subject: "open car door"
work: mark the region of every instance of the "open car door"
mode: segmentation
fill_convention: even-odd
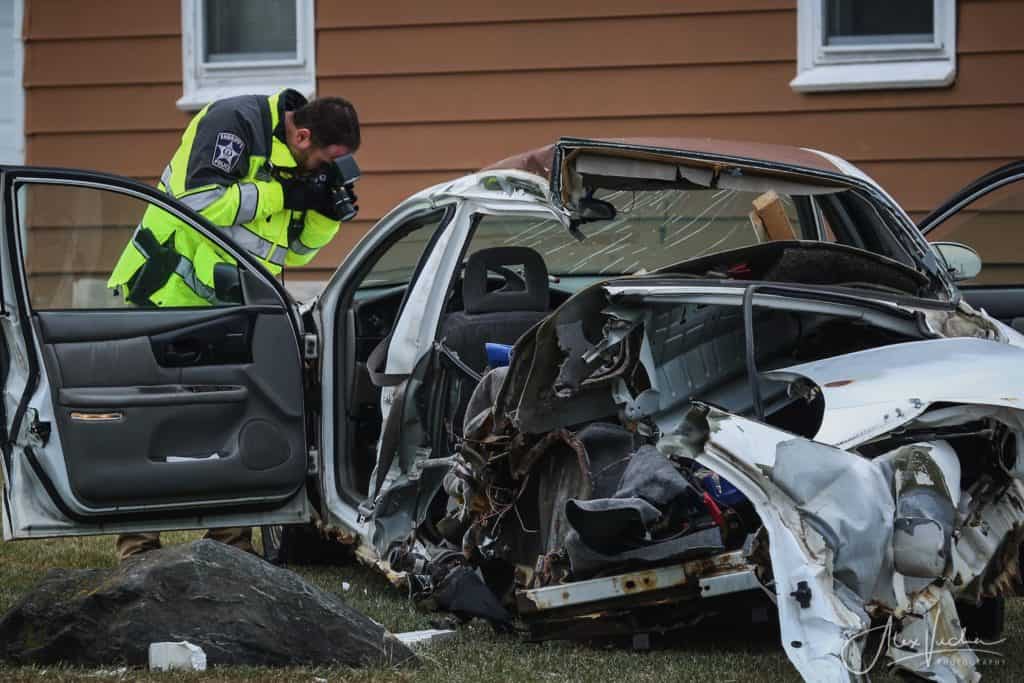
[[[2,411],[3,529],[5,539],[146,530],[293,523],[309,520],[301,331],[295,307],[281,286],[249,255],[224,239],[217,229],[162,192],[133,181],[91,172],[49,169],[2,168],[3,226],[0,242],[0,286],[2,290],[0,369],[5,384]],[[188,308],[148,308],[131,305],[106,285],[110,272],[147,209],[186,223],[175,239],[208,238],[238,261],[237,276],[217,283],[217,305]],[[189,278],[188,269],[202,266],[182,258],[172,277]]]
[[[975,180],[923,219],[918,226],[930,242],[955,242],[970,246],[982,259],[982,270],[973,278],[958,283],[966,301],[976,308],[983,308],[991,315],[1024,331],[1024,161],[1017,161],[999,168]]]

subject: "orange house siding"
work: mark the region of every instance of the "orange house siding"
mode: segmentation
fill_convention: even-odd
[[[958,75],[953,87],[936,89],[798,94],[787,85],[796,73],[796,13],[794,0],[691,0],[687,2],[593,0],[589,3],[524,0],[513,5],[460,0],[378,3],[319,1],[316,12],[317,92],[347,96],[358,106],[364,126],[359,220],[343,227],[342,235],[307,268],[295,271],[293,277],[324,279],[377,218],[409,193],[566,134],[582,136],[680,135],[746,139],[820,148],[848,158],[882,183],[911,213],[922,214],[978,174],[1024,154],[1024,32],[1024,0],[961,0],[958,4]],[[73,11],[66,0],[25,0],[25,63],[27,164],[96,168],[154,182],[173,150],[190,115],[174,107],[181,94],[181,15],[179,3],[130,0],[76,0]]]

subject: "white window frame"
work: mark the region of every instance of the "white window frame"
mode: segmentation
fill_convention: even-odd
[[[798,75],[789,83],[793,90],[800,92],[910,88],[943,87],[952,84],[956,75],[956,0],[934,0],[935,39],[929,44],[920,43],[859,45],[825,45],[824,0],[798,0],[797,11],[798,37]]]
[[[204,63],[205,43],[203,0],[182,0],[183,95],[177,102],[178,109],[194,111],[215,100],[242,94],[272,94],[286,87],[294,88],[308,97],[314,94],[316,86],[314,12],[314,0],[296,0],[297,21],[296,25],[297,59],[218,62]]]
[[[24,39],[23,35],[24,13],[24,0],[13,0],[13,34],[12,39],[13,59],[12,64],[15,87],[9,101],[13,110],[12,134],[15,142],[14,147],[15,158],[10,163],[22,164],[25,160],[26,141],[24,120],[25,108],[24,65]]]
[[[8,0],[4,4],[4,15],[9,7],[10,15],[3,18],[11,20],[11,30],[0,33],[0,50],[6,52],[10,59],[9,85],[2,91],[6,99],[5,105],[9,118],[0,128],[0,133],[3,137],[0,146],[0,164],[17,165],[23,164],[25,159],[25,139],[24,116],[25,100],[24,77],[24,44],[22,34],[24,19],[24,0]]]

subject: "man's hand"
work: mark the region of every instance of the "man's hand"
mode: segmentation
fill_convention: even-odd
[[[329,210],[322,210],[321,213],[337,220],[343,220],[339,212],[338,202],[346,200],[357,213],[358,209],[358,197],[354,191],[354,182],[348,182],[337,164],[328,162],[321,165],[317,172],[317,178],[328,185],[332,191]]]
[[[279,180],[284,190],[284,202],[285,208],[296,210],[314,210],[327,217],[336,220],[342,220],[337,204],[338,198],[335,193],[341,193],[341,199],[347,198],[358,212],[357,198],[351,187],[345,188],[332,184],[325,169],[322,172],[311,176],[303,176]]]
[[[328,162],[324,162],[317,170],[317,177],[327,184],[330,187],[338,187],[343,184],[344,178],[336,164]]]
[[[283,191],[285,208],[296,210],[321,209],[317,208],[330,204],[330,190],[326,185],[305,177],[279,178]]]

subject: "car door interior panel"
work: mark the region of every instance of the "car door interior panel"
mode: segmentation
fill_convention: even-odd
[[[191,367],[203,365],[226,365],[252,362],[252,357],[249,342],[254,317],[242,314],[210,322],[204,322],[150,337],[157,363],[164,367]]]
[[[293,329],[282,309],[243,307],[189,310],[45,311],[36,313],[37,328],[54,394],[57,426],[73,492],[84,505],[98,509],[171,506],[187,503],[223,507],[226,501],[282,500],[302,487],[306,471],[301,362]]]
[[[106,408],[113,404],[127,406],[179,405],[185,404],[206,403],[245,402],[248,398],[248,390],[245,386],[231,385],[175,385],[117,387],[64,388],[59,391],[59,405],[79,407]]]
[[[250,316],[255,313],[280,311],[280,306],[263,306],[247,305],[243,307],[172,309],[144,308],[121,308],[109,309],[37,311],[37,320],[48,343],[117,340],[146,335],[150,336],[178,330],[207,321],[220,321],[224,318],[243,315]]]

